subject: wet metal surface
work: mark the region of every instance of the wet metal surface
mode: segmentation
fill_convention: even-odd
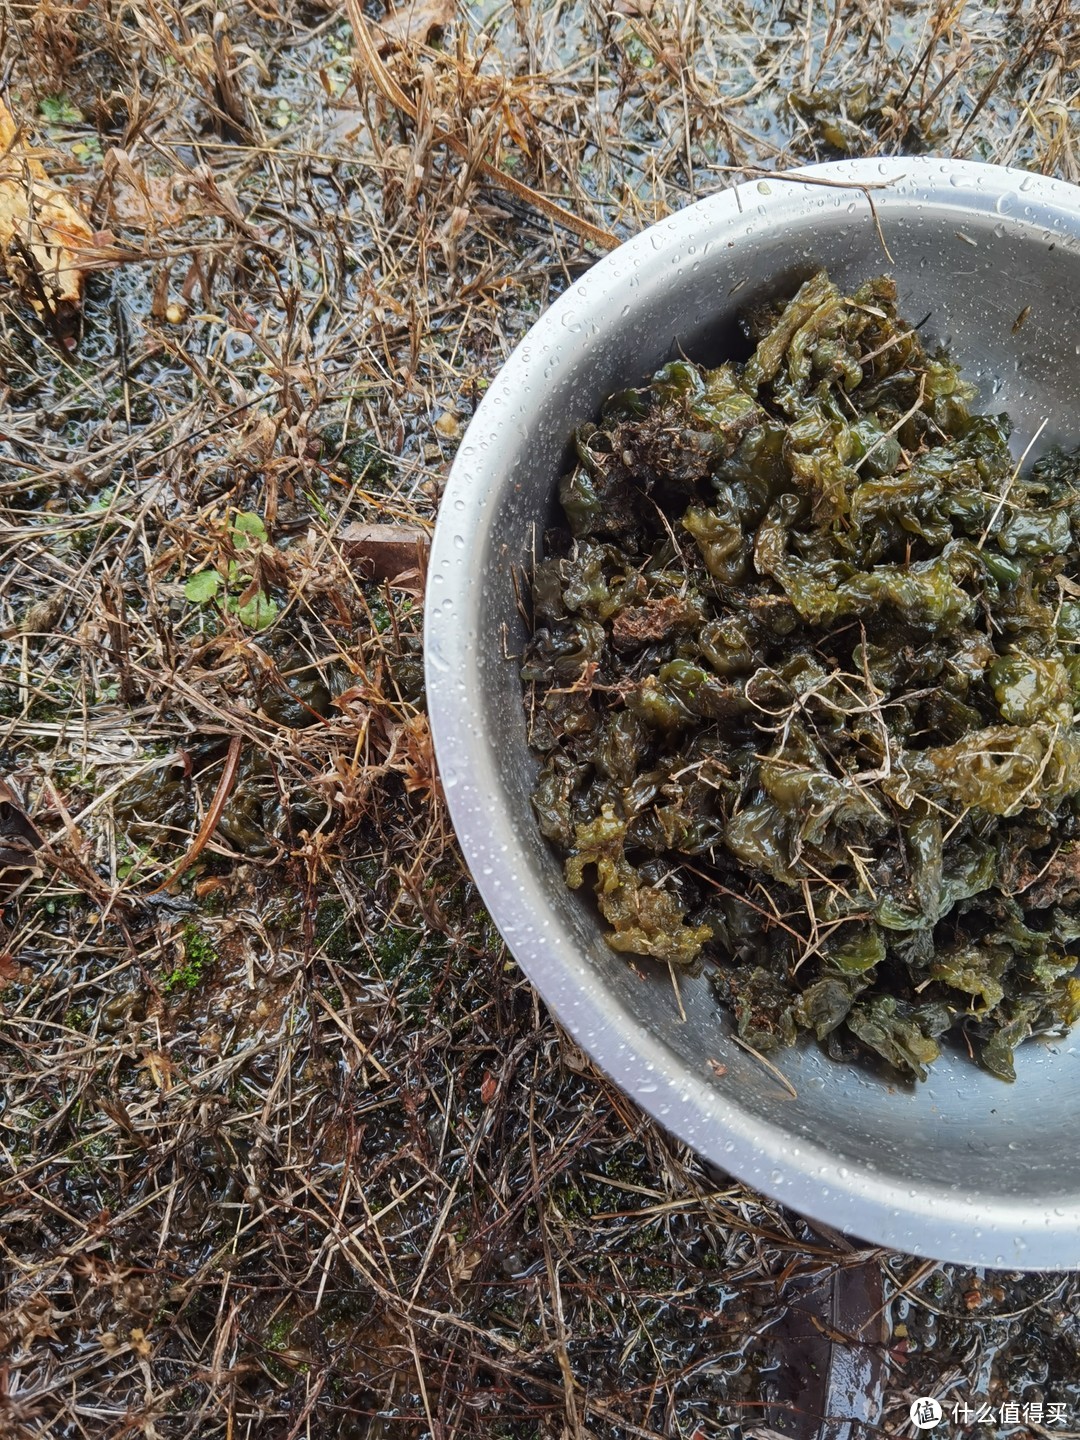
[[[759,180],[713,196],[645,231],[578,280],[532,329],[490,388],[463,441],[443,499],[432,553],[426,615],[427,692],[440,767],[457,832],[489,910],[516,956],[575,1039],[646,1109],[709,1159],[804,1213],[884,1245],[938,1258],[1015,1268],[1080,1267],[1080,1048],[1075,1037],[1023,1046],[1015,1085],[1008,1086],[957,1058],[943,1059],[927,1082],[911,1089],[834,1065],[812,1047],[780,1059],[789,1090],[732,1042],[703,976],[682,983],[683,1020],[665,970],[643,981],[604,942],[593,910],[564,886],[560,865],[535,826],[528,797],[534,765],[527,749],[516,654],[521,631],[512,572],[527,563],[535,527],[544,524],[574,425],[592,416],[607,394],[637,383],[679,350],[708,363],[724,358],[738,309],[826,267],[842,286],[888,269],[896,274],[903,308],[928,312],[925,335],[944,344],[980,388],[980,402],[1009,412],[1018,454],[1042,425],[1038,448],[1069,438],[1080,403],[1080,189],[997,167],[907,157],[822,166],[809,180]],[[1012,328],[1025,303],[1038,323]]]

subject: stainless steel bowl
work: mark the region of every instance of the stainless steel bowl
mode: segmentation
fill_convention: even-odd
[[[927,1082],[912,1090],[830,1062],[811,1044],[777,1058],[795,1095],[734,1042],[703,977],[682,980],[683,1022],[666,968],[642,979],[605,942],[590,904],[565,888],[559,860],[540,835],[528,799],[536,767],[527,749],[518,660],[524,634],[512,579],[528,567],[535,536],[548,520],[572,431],[613,391],[638,383],[679,351],[711,363],[726,357],[737,311],[755,298],[785,290],[822,265],[847,287],[885,270],[896,274],[904,312],[962,362],[988,406],[1011,414],[1017,454],[1047,418],[1034,455],[1055,440],[1080,445],[1080,189],[1018,171],[969,163],[900,158],[843,162],[727,189],[653,226],[598,263],[542,316],[497,376],[464,437],[443,498],[431,556],[426,616],[427,690],[439,766],[456,831],[480,891],[514,955],[566,1028],[610,1076],[661,1123],[725,1170],[807,1215],[868,1240],[934,1258],[1012,1268],[1080,1268],[1080,1035],[1022,1046],[1014,1085],[995,1080],[962,1057],[943,1057]]]

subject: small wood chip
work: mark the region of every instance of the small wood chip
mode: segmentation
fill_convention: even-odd
[[[353,523],[344,528],[340,536],[341,550],[346,559],[357,567],[365,579],[388,582],[393,586],[397,580],[403,582],[399,588],[422,592],[430,549],[430,539],[423,527],[406,524],[375,524]]]

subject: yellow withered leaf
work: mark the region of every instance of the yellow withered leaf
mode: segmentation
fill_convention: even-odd
[[[50,180],[27,140],[25,129],[19,126],[5,104],[0,100],[0,255],[9,278],[23,290],[33,307],[55,332],[68,330],[81,299],[84,272],[92,266],[95,236],[87,220],[75,209],[62,190]]]

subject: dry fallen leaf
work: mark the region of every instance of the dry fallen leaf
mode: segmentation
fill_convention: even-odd
[[[176,225],[198,208],[189,203],[186,183],[181,179],[146,174],[143,167],[134,165],[127,151],[114,146],[105,153],[102,172],[109,183],[110,214],[114,221],[133,228],[151,231]]]
[[[394,730],[393,752],[400,753],[401,759],[391,767],[403,773],[406,792],[412,794],[419,792],[425,794],[430,799],[434,799],[438,786],[433,744],[427,716],[415,713]]]
[[[565,1031],[559,1030],[558,1034],[560,1055],[563,1065],[573,1073],[588,1074],[591,1070],[591,1064],[584,1052],[569,1036]]]
[[[469,1281],[483,1258],[483,1252],[477,1248],[461,1249],[452,1234],[446,1234],[449,1257],[449,1269],[453,1281]]]
[[[406,2],[392,11],[378,24],[389,40],[399,43],[422,43],[426,41],[431,31],[444,28],[454,20],[456,12],[456,0],[406,0]]]
[[[43,838],[27,814],[16,791],[0,778],[0,900],[7,901],[20,894],[40,872],[42,868],[36,853],[45,843]]]
[[[384,580],[412,594],[422,594],[430,546],[429,536],[421,526],[406,524],[374,524],[353,523],[344,528],[340,538],[341,549],[346,559],[359,567],[365,579]]]
[[[51,181],[7,106],[0,100],[0,249],[7,274],[25,293],[32,306],[58,336],[70,334],[80,301],[85,270],[92,269],[95,235],[86,219],[74,208],[62,190]]]

